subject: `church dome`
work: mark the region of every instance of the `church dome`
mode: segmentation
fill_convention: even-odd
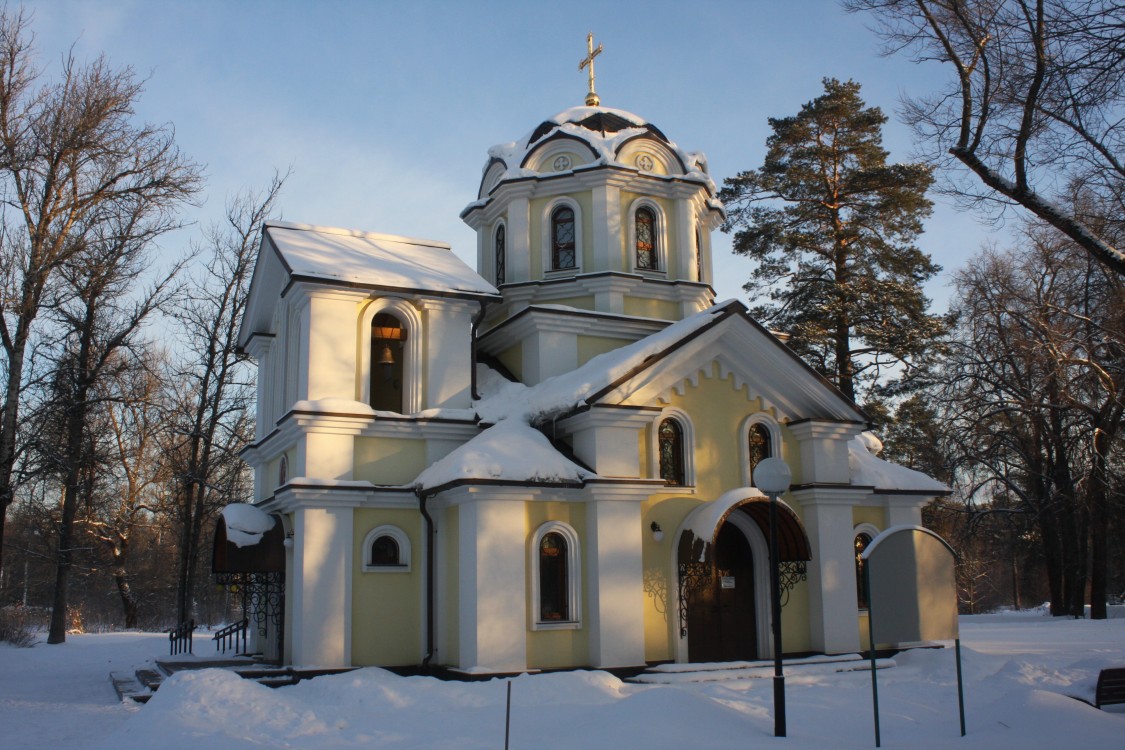
[[[708,175],[706,160],[702,153],[684,151],[653,124],[628,111],[598,106],[581,106],[567,109],[545,120],[519,140],[494,146],[488,150],[489,158],[484,167],[478,200],[485,199],[501,182],[578,172],[587,169],[606,166],[624,168],[651,175],[692,180],[705,184],[714,193],[714,183]]]

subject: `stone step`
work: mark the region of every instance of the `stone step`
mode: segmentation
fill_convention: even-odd
[[[625,681],[645,684],[668,684],[772,678],[774,674],[773,661],[756,661],[702,663],[696,664],[663,664],[651,668]],[[870,661],[857,655],[811,657],[783,662],[784,675],[832,674],[841,672],[866,671],[871,667]],[[897,666],[893,658],[876,659],[875,669],[884,669]]]
[[[122,672],[112,672],[110,678],[114,688],[120,700],[130,700],[140,703],[146,703],[152,695],[152,690],[144,686],[137,678],[136,673]]]

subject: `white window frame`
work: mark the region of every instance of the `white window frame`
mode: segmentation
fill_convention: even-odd
[[[542,251],[543,275],[546,277],[575,275],[582,272],[583,262],[583,221],[581,207],[577,201],[567,196],[562,196],[548,203],[542,215],[543,237]],[[575,264],[574,268],[558,269],[553,269],[552,264],[553,234],[553,215],[556,210],[563,207],[569,208],[574,212],[575,232]]]
[[[629,254],[629,266],[636,273],[664,277],[668,275],[667,230],[667,221],[663,210],[659,204],[648,197],[636,199],[629,207],[627,222],[627,247]],[[654,218],[653,237],[655,246],[654,250],[658,269],[641,269],[637,267],[636,258],[636,214],[640,208],[647,208],[653,212]]]
[[[770,443],[770,455],[784,459],[784,444],[779,423],[770,415],[760,412],[751,415],[742,421],[740,428],[740,445],[742,473],[744,486],[749,487],[753,486],[752,472],[749,463],[749,432],[751,427],[758,424],[764,425],[769,435]]]
[[[581,628],[581,558],[578,535],[570,525],[560,521],[548,521],[537,528],[530,539],[528,553],[531,576],[531,605],[529,609],[530,619],[529,628],[534,631],[547,630],[576,630]],[[561,534],[567,545],[567,587],[568,607],[571,619],[566,621],[542,621],[540,609],[540,581],[539,546],[543,538],[552,532]]]
[[[410,573],[412,568],[412,549],[409,537],[399,527],[392,525],[382,525],[373,529],[365,536],[362,548],[362,571],[378,573]],[[371,547],[375,540],[383,536],[389,536],[397,543],[399,551],[399,564],[392,566],[371,564]]]
[[[685,483],[681,485],[669,485],[669,487],[694,487],[696,483],[694,461],[695,447],[693,422],[687,413],[680,409],[673,407],[666,407],[652,423],[649,445],[650,455],[649,465],[651,478],[660,479],[659,427],[665,419],[671,418],[677,420],[683,432],[683,445],[684,453],[683,458]]]
[[[403,415],[413,414],[422,410],[421,366],[422,360],[422,322],[418,311],[405,299],[393,297],[381,297],[373,300],[364,310],[359,319],[359,400],[366,404],[371,404],[371,324],[375,315],[382,313],[392,314],[401,322],[406,332],[406,339],[403,351]]]

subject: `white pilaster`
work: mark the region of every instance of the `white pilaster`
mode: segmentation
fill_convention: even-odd
[[[829,483],[836,484],[850,484],[850,473],[848,457],[848,442],[866,427],[862,423],[823,421],[809,419],[791,423],[789,429],[799,442],[801,456],[801,477],[795,480],[795,484]]]
[[[356,389],[356,368],[357,356],[356,335],[357,305],[363,298],[362,294],[332,290],[313,290],[308,293],[307,304],[302,312],[303,344],[307,341],[307,348],[302,346],[305,389],[302,398],[313,400],[329,398],[354,399]]]
[[[814,556],[808,565],[809,615],[811,648],[828,654],[849,653],[860,650],[854,556],[852,507],[862,496],[861,491],[831,488],[808,488],[792,492],[791,496],[800,503],[804,511],[804,524]]]
[[[531,280],[530,258],[533,251],[531,240],[530,223],[530,203],[527,197],[517,197],[512,199],[507,208],[506,240],[509,246],[506,256],[506,274],[508,282],[519,282]]]
[[[587,618],[589,633],[589,656],[592,666],[600,668],[626,667],[644,664],[643,567],[641,558],[642,524],[640,504],[636,502],[602,500],[589,503],[587,507],[586,559],[588,588],[587,595]]]
[[[469,408],[471,404],[471,333],[472,317],[479,307],[461,302],[427,300],[417,304],[425,311],[425,345],[423,355],[426,361],[424,373],[426,387],[423,408]]]
[[[297,508],[295,513],[292,577],[292,624],[285,636],[290,641],[292,660],[295,665],[334,667],[350,666],[353,511],[348,507],[338,508]]]
[[[479,667],[500,672],[518,672],[526,669],[526,631],[527,627],[525,553],[527,531],[524,503],[501,500],[477,500],[459,506],[459,666],[465,669]]]

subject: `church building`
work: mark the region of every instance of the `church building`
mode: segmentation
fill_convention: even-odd
[[[475,197],[460,214],[477,235],[475,271],[440,242],[304,224],[266,223],[239,343],[258,362],[257,437],[243,454],[256,476],[253,502],[223,516],[216,541],[241,551],[272,544],[278,585],[255,629],[261,651],[294,665],[439,666],[472,674],[573,667],[622,668],[656,663],[763,659],[771,653],[768,500],[754,485],[754,466],[765,457],[780,457],[790,466],[794,482],[780,503],[779,555],[783,586],[782,639],[786,653],[843,653],[859,651],[867,633],[856,573],[857,552],[882,529],[921,523],[920,508],[948,490],[939,481],[877,458],[878,445],[860,409],[808,366],[736,301],[716,303],[712,288],[711,237],[725,216],[704,154],[683,150],[655,125],[633,113],[600,106],[591,81],[588,101],[535,124],[522,139],[490,148]]]

